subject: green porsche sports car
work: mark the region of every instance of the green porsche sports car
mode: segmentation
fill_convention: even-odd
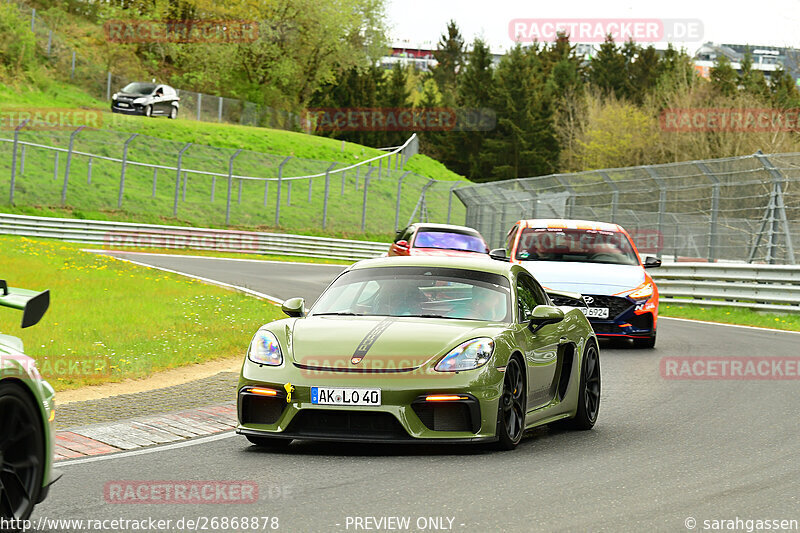
[[[259,447],[284,447],[293,439],[394,442],[495,442],[498,449],[514,449],[527,428],[552,423],[574,429],[591,429],[597,419],[600,397],[599,349],[591,326],[579,308],[556,308],[540,285],[522,266],[498,260],[438,257],[388,257],[361,261],[349,267],[331,283],[308,312],[299,297],[283,302],[283,310],[290,318],[266,324],[255,333],[242,366],[238,392],[238,431]]]
[[[41,378],[33,359],[24,355],[22,341],[16,337],[0,334],[0,516],[12,530],[19,529],[19,521],[27,519],[36,504],[44,500],[50,485],[59,477],[52,467],[54,443],[53,423],[55,411],[53,388]],[[22,327],[26,328],[39,322],[49,306],[49,291],[38,292],[8,287],[4,280],[0,280],[0,306],[23,310]]]

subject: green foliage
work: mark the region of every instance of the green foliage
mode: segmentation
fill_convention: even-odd
[[[25,77],[29,73],[37,68],[36,55],[36,43],[34,34],[30,30],[30,20],[25,20],[16,4],[1,2],[0,7],[0,81],[12,82]]]
[[[590,63],[588,73],[589,82],[603,92],[618,97],[626,97],[628,83],[626,77],[626,67],[627,59],[620,48],[615,43],[610,34],[599,48],[599,50]]]
[[[738,90],[739,77],[737,73],[733,68],[728,58],[721,55],[716,59],[715,64],[710,70],[710,77],[712,85],[715,91],[725,96],[733,96]]]
[[[465,42],[454,20],[447,23],[446,33],[441,35],[434,56],[438,63],[432,70],[433,77],[443,95],[443,105],[453,105],[457,90],[458,74],[464,63]]]

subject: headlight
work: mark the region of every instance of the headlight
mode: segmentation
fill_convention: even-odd
[[[474,369],[484,365],[490,358],[493,352],[494,342],[491,338],[478,338],[463,343],[451,351],[436,365],[435,370],[442,372],[451,372]]]
[[[280,346],[274,334],[264,329],[259,329],[252,340],[248,350],[248,359],[252,362],[262,365],[278,366],[283,363],[283,358]]]
[[[145,97],[141,97],[133,100],[133,104],[141,104],[145,103],[146,99]]]
[[[653,288],[652,284],[648,282],[644,284],[632,292],[628,295],[630,298],[638,300],[648,298],[653,295]]]
[[[111,100],[116,100],[118,95],[117,93],[114,93],[111,98],[113,99]]]

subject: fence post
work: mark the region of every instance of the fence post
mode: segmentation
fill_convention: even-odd
[[[561,186],[568,192],[569,196],[565,207],[567,210],[565,214],[565,218],[569,219],[573,218],[573,214],[576,195],[575,190],[571,186],[566,180],[566,179],[556,174],[554,176]]]
[[[157,179],[158,167],[154,167],[153,171],[152,192],[152,196],[154,199],[156,195],[157,183]]]
[[[75,136],[87,126],[81,125],[76,130],[71,133],[70,138],[66,165],[61,197],[61,204],[65,205],[71,161],[73,150]]]
[[[383,158],[379,159],[378,174],[378,180],[382,179],[381,178],[382,172],[382,164]]]
[[[54,168],[53,179],[55,182],[58,178],[58,176],[59,158],[60,152],[56,150],[55,152],[54,159]]]
[[[242,149],[238,149],[229,159],[229,169],[228,178],[227,195],[226,218],[226,226],[229,225],[230,219],[231,200],[231,196],[233,173],[233,164],[234,160],[242,151]]]
[[[265,184],[263,206],[266,207],[268,202],[269,182],[269,178],[264,179]]]
[[[312,198],[312,192],[313,178],[309,176],[308,181],[309,181],[308,188],[308,195],[307,202],[311,204]]]
[[[202,98],[202,93],[197,93],[197,111],[196,116],[197,114],[197,120],[200,121],[201,119]]]
[[[291,205],[291,198],[292,184],[293,180],[288,180],[287,183],[287,201],[286,205],[289,206]]]
[[[286,163],[293,157],[288,155],[279,165],[278,170],[278,176],[277,195],[276,202],[275,219],[274,224],[277,228],[279,226],[280,210],[281,197],[282,177],[283,168]],[[264,205],[266,208],[266,188],[265,191],[265,201]],[[288,186],[291,187],[291,181]],[[290,195],[290,189],[289,190],[289,197]]]
[[[48,58],[51,54],[52,40],[53,32],[51,29],[48,34],[48,38],[46,52]]]
[[[71,68],[70,79],[74,78],[75,69],[76,57],[76,52],[74,51],[73,50],[72,55]]]
[[[223,97],[219,96],[221,97],[218,97],[218,122],[221,122],[222,120],[223,101]]]
[[[322,230],[326,229],[327,223],[327,214],[329,194],[330,184],[330,172],[338,163],[332,163],[325,173],[325,183],[323,203],[323,209]]]
[[[31,32],[34,32],[35,28],[36,9],[34,8],[32,8],[31,21]]]
[[[21,147],[20,160],[20,175],[24,175],[25,166],[26,146],[24,143]]]
[[[340,195],[343,196],[345,192],[345,190],[346,170],[342,170],[341,175],[342,173],[341,180],[341,190]]]
[[[216,175],[212,175],[211,194],[211,203],[213,203],[215,199],[215,193],[216,179]]]
[[[106,99],[109,100],[111,99],[111,87],[112,75],[110,71],[108,71],[107,76]]]
[[[657,184],[659,188],[659,201],[658,224],[658,229],[659,235],[662,239],[664,238],[663,231],[664,218],[666,207],[666,187],[664,182],[650,166],[645,167],[645,169],[650,176]],[[660,248],[657,253],[657,258],[661,259],[662,254]]]
[[[243,181],[240,177],[238,180],[238,193],[237,202],[240,206],[241,205],[241,201],[243,184]]]
[[[87,184],[91,184],[92,170],[93,158],[90,157],[88,163],[87,180]]]
[[[709,236],[708,243],[707,258],[710,263],[715,261],[717,238],[717,231],[719,204],[720,188],[720,180],[713,174],[704,163],[698,161],[697,166],[712,182],[712,201],[710,217]]]
[[[779,231],[779,224],[783,222],[784,230],[784,235],[786,243],[786,253],[789,264],[795,264],[793,247],[790,229],[788,223],[783,198],[782,185],[786,180],[782,174],[762,152],[759,150],[754,154],[764,168],[768,170],[773,182],[773,189],[772,194],[774,198],[774,203],[772,212],[770,213],[771,221],[769,245],[767,259],[769,264],[774,264],[775,260],[775,250],[777,247],[777,235]]]
[[[455,188],[460,184],[460,180],[450,187],[448,202],[447,224],[450,224],[451,220],[452,202],[453,197]]]
[[[399,217],[401,200],[402,184],[404,179],[411,171],[407,171],[402,174],[398,180],[397,193],[396,203],[395,224],[395,232],[399,231]]]
[[[365,232],[366,212],[367,201],[368,189],[370,179],[368,175],[365,178],[363,192],[362,212],[361,223],[361,232],[363,233]]]
[[[182,195],[182,201],[186,202],[186,194],[188,178],[188,171],[184,171],[183,174]]]
[[[125,177],[126,167],[127,161],[128,149],[130,142],[134,140],[138,135],[138,133],[133,133],[125,142],[123,148],[123,152],[121,173],[119,189],[118,196],[117,209],[121,208],[123,196],[124,187],[125,183]]]
[[[355,189],[357,192],[359,184],[360,171],[361,165],[360,165],[356,167],[355,185]]]
[[[617,220],[617,215],[619,196],[619,189],[615,182],[603,171],[598,171],[597,173],[603,180],[612,190],[611,215],[611,222],[616,224]]]
[[[178,156],[176,172],[176,178],[174,196],[173,217],[177,217],[177,212],[180,189],[181,181],[181,170],[182,158],[183,154],[193,143],[188,143],[178,151]]]
[[[14,198],[15,186],[16,162],[16,158],[18,142],[18,135],[20,130],[28,123],[28,119],[26,119],[17,126],[14,131],[14,136],[12,152],[11,180],[10,187],[10,202],[13,206]]]

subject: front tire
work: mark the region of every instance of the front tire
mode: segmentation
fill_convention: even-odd
[[[0,518],[27,520],[35,505],[39,501],[42,489],[45,459],[45,439],[38,407],[23,388],[12,382],[0,383]]]
[[[503,392],[498,403],[498,418],[496,432],[498,439],[496,447],[501,450],[512,450],[518,445],[522,438],[525,428],[526,401],[527,397],[523,370],[518,358],[512,357],[505,368]]]
[[[558,428],[574,430],[587,430],[592,429],[597,419],[600,403],[601,384],[599,351],[595,343],[590,341],[585,350],[581,367],[578,396],[578,405],[575,417],[557,421],[552,425]]]
[[[152,115],[152,107],[151,105],[147,105],[144,109],[144,115],[147,117],[151,117]]]
[[[176,107],[172,106],[169,115],[169,119],[176,119],[177,117],[178,111]]]
[[[292,439],[277,438],[265,437],[249,435],[245,435],[248,441],[260,448],[268,450],[279,450],[286,449],[292,441]]]

